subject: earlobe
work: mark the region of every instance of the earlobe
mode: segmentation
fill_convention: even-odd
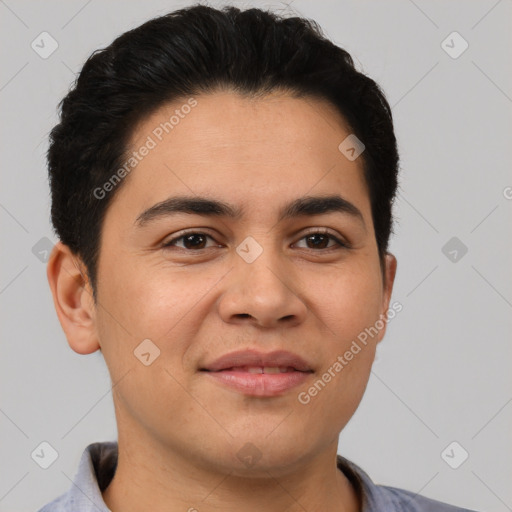
[[[76,352],[82,354],[88,354],[94,352],[100,348],[96,331],[95,314],[95,307],[90,284],[85,271],[85,267],[78,257],[73,254],[67,246],[58,241],[51,254],[47,266],[47,276],[53,297],[55,309],[61,325],[66,335],[70,347]]]

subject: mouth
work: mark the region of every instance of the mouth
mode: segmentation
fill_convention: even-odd
[[[281,395],[305,382],[314,371],[300,356],[283,351],[278,351],[266,354],[255,351],[242,351],[234,353],[227,354],[206,367],[199,369],[203,374],[217,384],[248,396],[269,397]]]
[[[234,367],[228,369],[215,371],[201,370],[205,374],[215,382],[249,396],[269,397],[280,395],[304,383],[313,372],[311,371],[300,371],[290,367]]]
[[[267,366],[264,367],[260,366],[237,366],[235,367],[227,368],[220,370],[210,370],[204,369],[201,371],[221,371],[240,372],[254,374],[271,374],[288,373],[296,371],[301,371],[291,366],[273,366],[275,367]]]

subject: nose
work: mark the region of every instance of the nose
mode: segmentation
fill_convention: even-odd
[[[226,287],[218,302],[218,311],[223,320],[228,323],[242,324],[247,323],[264,328],[275,328],[296,326],[305,320],[308,308],[300,296],[299,283],[292,268],[287,267],[288,263],[284,262],[271,249],[266,249],[254,262],[248,263],[235,254],[235,268],[228,274],[229,278],[226,282]]]

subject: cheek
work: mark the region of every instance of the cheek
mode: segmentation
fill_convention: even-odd
[[[190,274],[182,273],[175,269],[164,270],[127,262],[132,264],[116,264],[106,278],[104,287],[105,293],[101,295],[102,304],[107,315],[105,319],[107,324],[113,324],[114,329],[125,327],[124,336],[128,330],[134,339],[143,339],[147,338],[155,340],[161,339],[173,328],[179,329],[179,324],[186,315],[193,310],[194,306],[212,285],[207,278],[198,282],[190,278]]]
[[[318,279],[310,283],[310,290],[314,290],[314,295],[309,294],[316,309],[315,314],[321,319],[324,335],[321,340],[324,363],[313,385],[304,390],[301,403],[313,411],[318,409],[318,417],[323,417],[327,414],[331,422],[342,428],[354,412],[359,404],[367,384],[374,358],[378,331],[374,327],[382,328],[380,317],[381,296],[382,292],[380,271],[376,271],[371,264],[335,269],[325,281],[325,287],[320,287]]]
[[[179,378],[185,370],[183,366],[183,360],[191,341],[196,337],[203,318],[207,315],[208,299],[219,279],[219,275],[207,275],[203,273],[195,279],[189,271],[181,271],[177,268],[167,269],[137,266],[133,264],[124,266],[119,263],[110,267],[112,271],[108,273],[103,287],[104,293],[98,288],[101,306],[98,310],[98,332],[104,356],[115,379],[120,377],[135,364],[138,369],[139,362],[134,358],[134,352],[143,340],[150,339],[160,352],[158,358],[149,368],[162,365],[173,369],[173,373]],[[169,381],[169,375],[160,375],[164,380]]]
[[[376,270],[374,265],[368,265],[360,264],[336,268],[319,280],[317,275],[307,283],[307,289],[311,290],[308,296],[311,301],[311,307],[315,308],[315,313],[323,322],[327,339],[332,341],[333,349],[341,349],[368,327],[374,324],[379,317],[382,300],[382,286],[380,272]]]
[[[124,266],[119,262],[115,265],[110,262],[103,267],[112,271],[103,273],[103,286],[98,288],[98,298],[101,305],[98,309],[97,323],[103,354],[115,385],[116,403],[141,423],[148,422],[148,429],[152,423],[172,424],[174,417],[197,417],[202,411],[193,409],[195,405],[181,383],[186,382],[181,361],[196,324],[190,320],[201,305],[199,300],[214,284],[204,281],[196,282],[175,271],[163,272],[157,269],[143,268],[133,264]],[[136,356],[139,345],[148,338],[157,347],[158,355],[147,367]],[[149,345],[150,359],[155,354],[153,345]]]

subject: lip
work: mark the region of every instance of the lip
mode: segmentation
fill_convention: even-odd
[[[227,354],[200,369],[203,374],[217,383],[247,395],[263,397],[277,396],[303,383],[314,372],[309,364],[302,358],[296,354],[281,350],[268,353],[263,353],[256,350],[244,350]],[[278,367],[287,368],[287,372],[279,373],[249,373],[246,367]]]
[[[312,368],[305,360],[296,354],[282,350],[278,350],[267,353],[248,349],[250,350],[241,350],[229,353],[222,356],[211,363],[204,366],[201,370],[216,371],[226,370],[235,367],[254,366],[269,367],[292,367],[296,370],[303,372],[311,372]]]

